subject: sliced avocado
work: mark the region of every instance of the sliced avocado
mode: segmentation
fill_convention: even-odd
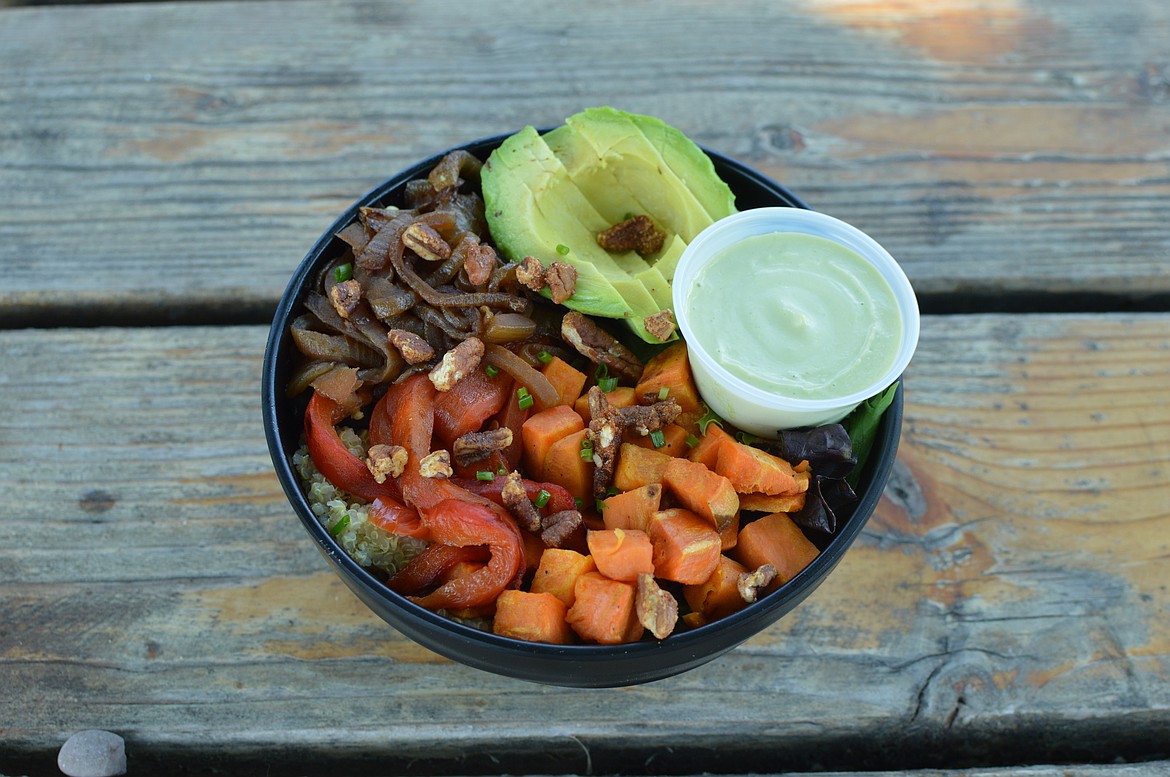
[[[651,210],[647,215],[655,216],[654,209],[662,208],[662,217],[672,213],[681,226],[674,230],[688,242],[709,224],[734,212],[734,197],[729,188],[715,173],[713,164],[703,151],[678,130],[653,117],[632,114],[607,107],[588,109],[567,119],[566,123],[591,144],[602,164],[611,167],[619,177]]]
[[[496,247],[511,261],[518,261],[529,255],[534,256],[547,265],[561,258],[557,251],[557,245],[568,245],[559,229],[582,230],[581,224],[572,222],[570,210],[557,211],[553,198],[547,198],[549,207],[541,207],[533,192],[538,191],[564,194],[563,186],[558,186],[555,166],[535,153],[544,146],[536,130],[529,127],[507,139],[486,161],[482,175],[482,186],[488,220]],[[609,277],[626,275],[599,248],[596,264],[586,261],[580,263],[574,301],[577,308],[597,315],[615,318],[628,318],[634,315],[632,308],[610,282]],[[555,220],[547,218],[551,211]]]
[[[678,263],[687,245],[686,241],[676,235],[673,240],[669,241],[659,253],[658,259],[654,266],[668,282],[673,281],[674,274]]]
[[[506,258],[515,262],[531,254],[546,264],[560,260],[572,264],[578,271],[577,289],[565,306],[590,314],[625,319],[642,340],[652,343],[662,342],[645,331],[643,319],[672,306],[669,282],[686,242],[713,221],[712,211],[723,216],[735,211],[730,190],[719,180],[708,157],[681,133],[658,120],[608,109],[588,109],[542,138],[531,126],[507,139],[488,159],[481,174],[486,215],[496,246]],[[609,253],[597,245],[596,234],[634,214],[647,214],[666,235],[665,247],[656,255],[642,257],[633,252]],[[691,189],[702,189],[701,198]],[[671,148],[676,143],[690,148]]]

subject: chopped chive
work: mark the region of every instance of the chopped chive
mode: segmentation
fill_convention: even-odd
[[[604,500],[598,498],[595,502],[595,508],[599,513],[603,512],[605,507]]]
[[[593,448],[590,446],[585,446],[580,449],[579,455],[582,460],[587,461],[591,460],[593,457]]]
[[[579,497],[574,497],[574,503],[577,510],[579,511],[583,509],[585,504],[583,499]]]
[[[747,445],[751,445],[759,439],[757,436],[741,431],[736,434],[737,440],[743,444]]]
[[[704,403],[704,413],[697,422],[701,434],[705,435],[708,427],[712,423],[714,423],[722,428],[723,424],[722,420]]]
[[[489,364],[485,366],[485,374],[489,377],[496,377],[499,373],[499,369],[493,365]]]
[[[507,471],[505,467],[501,466],[497,471],[496,475],[497,474],[501,476],[505,476],[507,475]]]
[[[694,448],[698,446],[700,442],[699,438],[692,434],[688,434],[686,441],[686,445],[690,448]]]
[[[605,394],[613,391],[617,388],[618,380],[616,377],[607,377],[599,379],[597,384]]]
[[[493,472],[485,470],[483,471],[477,471],[476,476],[477,480],[482,481],[493,481],[495,476]]]
[[[350,522],[350,518],[348,514],[341,517],[329,530],[331,536],[336,537],[340,535],[348,526]]]
[[[524,386],[522,386],[517,389],[517,397],[523,397],[530,396],[529,390]]]
[[[612,486],[608,488],[606,493],[607,497],[615,496],[621,493],[619,489]]]
[[[568,255],[570,253],[570,249],[567,245],[561,244],[556,245],[556,251],[559,255],[564,256]]]
[[[667,386],[663,386],[659,389],[658,396],[659,401],[664,400],[668,397],[669,393],[669,389]]]
[[[553,360],[553,356],[547,350],[542,350],[537,353],[537,359],[543,364],[548,364]]]
[[[650,434],[650,439],[655,448],[660,448],[664,446],[666,441],[662,430],[653,430]]]
[[[534,398],[529,393],[527,387],[520,387],[517,392],[518,405],[520,409],[528,409],[532,407],[534,403]]]
[[[334,268],[334,278],[335,282],[340,283],[350,280],[353,276],[353,265],[350,263],[345,263]]]
[[[551,498],[551,493],[544,489],[541,489],[533,501],[537,508],[544,508],[548,503]]]
[[[608,377],[608,366],[604,363],[599,363],[595,371],[594,375],[595,379],[599,381]]]

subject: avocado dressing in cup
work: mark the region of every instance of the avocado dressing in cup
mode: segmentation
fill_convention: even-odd
[[[860,403],[884,389],[901,376],[916,348],[919,332],[919,310],[913,290],[901,267],[875,240],[849,224],[815,211],[782,207],[747,210],[719,220],[699,234],[684,250],[672,282],[675,314],[688,351],[698,390],[713,411],[741,430],[764,437],[775,437],[780,429],[812,426],[839,421]]]

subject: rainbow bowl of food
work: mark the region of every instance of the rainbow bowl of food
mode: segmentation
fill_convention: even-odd
[[[752,169],[691,142],[683,133],[651,117],[601,107],[580,112],[550,130],[525,129],[438,153],[387,180],[338,217],[296,269],[274,317],[263,368],[263,420],[275,470],[303,527],[348,587],[385,622],[442,656],[479,669],[529,681],[573,687],[613,687],[654,681],[706,664],[769,626],[805,599],[839,562],[877,505],[895,458],[903,413],[900,379],[890,380],[830,424],[745,430],[711,408],[692,368],[692,352],[676,317],[676,273],[688,267],[687,248],[724,220],[755,209],[810,210],[794,194]]]

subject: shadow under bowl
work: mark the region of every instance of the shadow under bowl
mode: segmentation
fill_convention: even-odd
[[[276,309],[263,363],[262,386],[263,423],[274,468],[293,509],[313,541],[349,588],[377,615],[417,643],[445,657],[478,669],[532,682],[569,687],[619,687],[655,681],[696,668],[728,652],[781,618],[806,598],[837,565],[878,504],[896,457],[902,421],[903,396],[900,385],[893,402],[882,418],[870,457],[856,489],[859,500],[850,514],[838,516],[838,531],[831,536],[808,533],[821,552],[816,559],[792,580],[745,609],[710,624],[658,640],[648,640],[615,646],[538,644],[497,636],[450,620],[418,606],[386,587],[382,576],[357,564],[334,540],[312,512],[291,460],[301,442],[306,396],[287,398],[284,389],[292,374],[295,352],[288,326],[303,310],[303,302],[322,267],[344,250],[344,244],[333,235],[357,218],[359,207],[399,205],[406,182],[425,176],[447,152],[443,152],[398,173],[355,202],[320,238],[296,269]],[[808,208],[797,196],[760,173],[724,155],[707,150],[717,172],[736,195],[737,209],[780,206]],[[503,134],[460,146],[482,160],[508,136]]]

